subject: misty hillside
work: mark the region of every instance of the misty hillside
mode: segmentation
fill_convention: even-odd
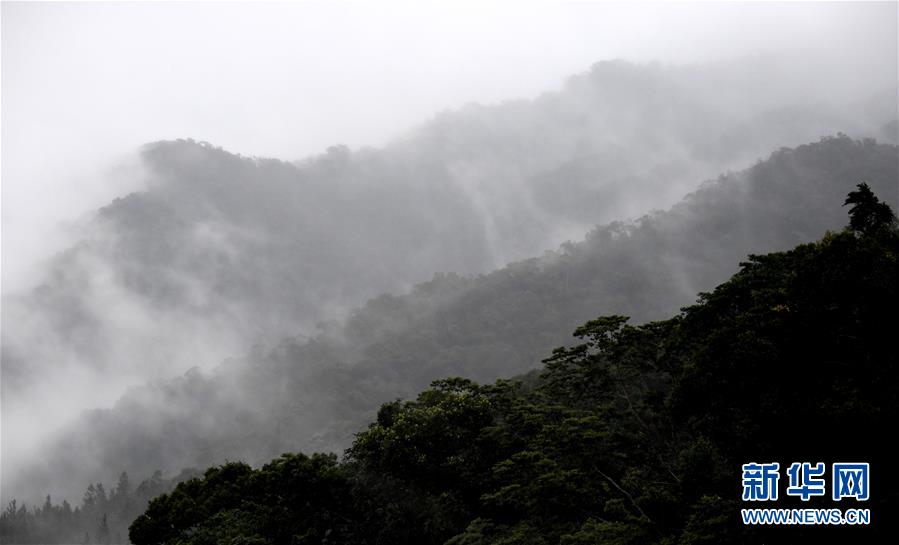
[[[896,118],[895,89],[872,89],[863,97],[809,98],[806,76],[798,66],[766,61],[682,66],[604,62],[568,80],[561,89],[537,98],[443,112],[385,148],[352,150],[336,145],[322,155],[295,162],[243,157],[203,143],[185,140],[152,143],[142,151],[148,189],[115,200],[81,225],[70,249],[49,262],[34,292],[4,297],[3,355],[6,393],[18,400],[59,395],[59,382],[98,387],[103,373],[101,402],[110,403],[128,383],[179,374],[196,365],[206,368],[261,341],[273,342],[285,335],[315,336],[323,323],[344,319],[347,310],[380,293],[403,291],[439,272],[481,274],[576,239],[595,226],[671,206],[703,180],[748,164],[780,146],[795,146],[835,132],[883,138],[884,124]],[[92,406],[90,399],[79,399],[80,406]]]
[[[897,502],[895,451],[882,437],[883,423],[899,418],[899,372],[893,317],[899,302],[899,235],[894,214],[863,184],[848,195],[849,227],[787,251],[750,256],[733,276],[669,319],[636,326],[620,315],[601,316],[576,328],[577,345],[554,349],[539,374],[525,384],[510,379],[484,385],[459,377],[437,380],[411,400],[384,403],[367,428],[358,433],[342,461],[332,454],[286,454],[255,468],[237,461],[214,467],[153,500],[130,527],[129,538],[137,545],[340,543],[347,545],[645,545],[789,544],[826,542],[895,543],[897,520],[884,514]],[[881,484],[877,492],[834,497],[874,513],[869,524],[852,527],[851,519],[835,518],[825,537],[813,525],[753,526],[737,515],[742,504],[736,469],[748,459],[800,459],[812,452],[826,460],[865,459]],[[777,500],[785,508],[806,508],[821,499],[789,490]],[[44,513],[4,518],[20,527],[30,520],[53,520]],[[835,433],[851,428],[851,440],[834,441]]]
[[[664,212],[653,212],[631,222],[612,222],[593,229],[583,240],[483,275],[439,274],[403,295],[381,295],[352,313],[343,325],[332,324],[314,338],[292,337],[257,347],[244,357],[228,359],[212,371],[193,370],[176,379],[161,380],[128,391],[112,409],[88,412],[40,452],[39,462],[20,475],[33,491],[80,491],[87,482],[127,471],[134,476],[147,475],[158,468],[169,474],[190,466],[205,466],[239,458],[255,464],[285,451],[340,450],[383,401],[410,395],[439,377],[462,375],[481,381],[524,373],[538,366],[548,347],[566,344],[572,329],[586,320],[609,311],[632,316],[637,322],[660,319],[693,302],[696,292],[707,290],[729,277],[746,254],[780,250],[815,239],[827,229],[839,229],[846,221],[841,199],[860,181],[866,181],[890,206],[897,207],[898,147],[839,136],[795,148],[779,150],[751,168],[710,181]],[[221,156],[235,162],[229,173],[254,163],[194,144],[174,143],[155,148]],[[141,222],[138,212],[124,214],[127,198],[104,210],[101,215]],[[146,252],[160,251],[148,264],[180,249],[160,242],[159,246],[141,245]],[[166,301],[167,288],[151,284],[134,284]],[[278,200],[260,197],[257,202],[268,203],[277,218]],[[189,186],[198,192],[204,184],[223,183],[216,177]],[[272,163],[268,167],[290,171],[286,164]],[[163,223],[159,229],[178,228],[177,222]],[[197,198],[182,205],[201,207]]]

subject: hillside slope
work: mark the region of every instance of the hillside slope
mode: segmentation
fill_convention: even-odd
[[[65,474],[72,488],[123,470],[142,476],[157,468],[171,474],[187,466],[205,466],[239,458],[255,464],[287,450],[343,450],[353,434],[384,400],[409,396],[436,378],[461,374],[483,382],[535,369],[548,347],[564,344],[571,330],[589,318],[609,311],[629,315],[639,322],[661,318],[692,302],[696,292],[710,289],[735,271],[737,262],[748,253],[783,249],[815,239],[817,233],[842,226],[845,215],[840,199],[862,179],[895,208],[899,175],[898,147],[840,136],[792,149],[781,150],[747,170],[709,182],[668,211],[653,213],[631,223],[616,222],[594,229],[582,242],[565,244],[559,250],[479,276],[440,275],[403,295],[382,295],[356,311],[346,323],[312,339],[287,338],[270,347],[260,346],[244,357],[227,360],[210,373],[195,370],[181,377],[130,390],[112,409],[88,412],[42,453],[40,463],[21,475],[36,488],[56,492]]]
[[[706,178],[745,166],[781,146],[793,146],[839,132],[896,141],[895,78],[884,77],[886,89],[822,73],[813,78],[800,59],[761,58],[683,66],[604,61],[540,97],[486,106],[473,105],[440,114],[383,148],[351,150],[339,145],[318,156],[294,162],[237,156],[208,144],[185,140],[151,143],[141,152],[147,188],[115,200],[71,229],[72,245],[38,269],[31,292],[3,294],[0,354],[3,369],[2,396],[4,471],[1,495],[20,494],[14,481],[45,440],[84,409],[111,406],[129,387],[181,375],[195,367],[207,372],[227,357],[248,353],[254,345],[272,346],[284,338],[338,337],[351,310],[380,293],[401,293],[442,271],[475,276],[542,253],[603,224],[671,207]],[[484,369],[493,369],[509,348],[484,338]],[[694,283],[676,256],[657,265],[682,271],[679,293],[690,294]],[[332,360],[355,362],[367,341],[354,341]],[[370,314],[365,320],[392,331],[402,327]],[[455,291],[455,282],[429,284],[440,293]],[[564,330],[561,326],[536,333],[551,338]],[[392,299],[385,298],[381,310],[391,314]],[[424,293],[422,313],[435,303]],[[528,263],[514,267],[521,282]],[[662,295],[656,310],[671,307]],[[626,300],[638,285],[621,292]],[[522,337],[516,347],[533,341]]]
[[[481,274],[578,238],[595,226],[672,206],[703,180],[746,165],[781,146],[795,146],[835,132],[880,138],[883,124],[897,118],[894,89],[870,89],[870,96],[842,100],[810,95],[799,70],[769,61],[678,66],[605,61],[539,98],[444,112],[384,148],[352,150],[336,145],[322,155],[295,162],[243,157],[202,143],[185,140],[153,143],[142,151],[148,189],[115,200],[87,220],[70,249],[50,262],[35,292],[4,297],[3,361],[8,380],[6,394],[24,401],[26,394],[59,395],[54,382],[103,381],[98,403],[112,402],[126,383],[180,374],[194,365],[209,368],[224,357],[245,352],[253,343],[297,334],[316,335],[320,323],[344,318],[348,310],[381,293],[403,291],[441,271]]]
[[[367,429],[359,433],[342,464],[332,455],[285,454],[256,470],[241,462],[215,467],[154,500],[131,527],[130,536],[136,545],[224,543],[233,540],[263,544],[333,542],[361,545],[633,544],[652,543],[679,545],[831,541],[894,542],[896,521],[889,513],[898,498],[894,450],[882,436],[899,415],[899,359],[895,350],[893,317],[899,302],[899,233],[894,215],[862,184],[848,196],[852,203],[850,228],[788,251],[751,256],[731,278],[670,319],[634,327],[618,314],[590,320],[576,330],[579,345],[553,350],[538,379],[527,385],[506,380],[485,387],[464,378],[439,379],[412,401],[384,403]],[[783,509],[826,509],[831,517],[851,508],[870,510],[870,525],[790,526],[744,524],[739,509],[772,506]],[[746,480],[741,481],[741,463],[777,463],[780,468],[773,504],[746,503]],[[810,460],[820,462],[828,475],[819,496],[812,486],[785,485],[789,466]],[[854,489],[830,478],[838,463],[870,463],[869,474]]]

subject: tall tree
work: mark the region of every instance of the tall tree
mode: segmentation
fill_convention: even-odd
[[[851,229],[863,234],[868,234],[892,226],[895,222],[895,217],[890,207],[885,203],[880,201],[867,184],[863,182],[857,185],[857,190],[849,193],[843,206],[852,205],[849,212]]]

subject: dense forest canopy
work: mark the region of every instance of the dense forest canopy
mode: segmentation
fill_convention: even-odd
[[[894,451],[886,445],[882,425],[899,417],[899,361],[893,343],[899,279],[899,233],[892,210],[861,183],[845,202],[852,205],[850,228],[788,251],[750,256],[735,275],[672,318],[633,326],[624,316],[606,316],[587,322],[574,332],[581,344],[554,350],[539,375],[481,385],[464,378],[439,379],[413,400],[384,403],[369,427],[358,434],[342,462],[333,455],[286,454],[255,470],[241,461],[214,467],[154,500],[130,528],[135,545],[245,543],[444,544],[643,544],[795,543],[835,536],[867,543],[886,542],[896,529],[889,510],[899,498]],[[739,464],[758,459],[868,460],[877,477],[878,489],[864,506],[873,510],[874,524],[868,527],[838,528],[743,526],[739,516]]]

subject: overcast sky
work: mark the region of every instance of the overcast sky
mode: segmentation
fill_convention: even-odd
[[[26,285],[33,262],[59,247],[58,225],[140,185],[128,159],[142,142],[190,136],[242,154],[298,159],[339,142],[351,146],[380,145],[441,110],[472,102],[491,103],[506,99],[529,97],[560,87],[564,78],[606,58],[692,62],[790,49],[826,47],[851,52],[863,62],[865,48],[878,49],[896,42],[896,3],[873,6],[801,3],[732,3],[665,4],[480,2],[338,3],[98,3],[2,3],[2,273],[4,293]]]

